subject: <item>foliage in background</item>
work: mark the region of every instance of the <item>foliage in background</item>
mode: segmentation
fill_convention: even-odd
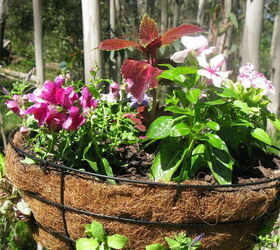
[[[33,239],[29,230],[26,223],[18,220],[16,216],[15,207],[16,202],[18,201],[20,196],[18,192],[4,176],[4,158],[2,154],[0,154],[0,236],[0,249],[23,250],[31,250],[36,249],[35,241]]]

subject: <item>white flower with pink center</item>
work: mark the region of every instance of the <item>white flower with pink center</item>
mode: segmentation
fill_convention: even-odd
[[[273,85],[272,86],[271,81],[267,80],[264,74],[257,72],[252,64],[247,63],[239,69],[240,74],[238,75],[237,80],[242,84],[244,88],[249,88],[251,87],[264,90],[262,92],[263,95],[267,95],[269,93],[275,94],[275,89]]]
[[[195,51],[197,57],[198,56],[201,54],[203,54],[208,55],[212,53],[215,47],[212,47],[208,48],[208,39],[205,37],[201,35],[200,36],[194,37],[190,36],[186,36],[182,37],[181,41],[183,45],[184,45],[186,49],[175,53],[172,55],[171,60],[172,60],[177,63],[183,63],[189,52],[190,53],[191,51]]]
[[[222,71],[220,70],[221,66],[225,63],[225,57],[221,54],[218,55],[212,58],[209,63],[207,62],[205,54],[201,54],[197,59],[199,64],[203,69],[198,70],[198,74],[205,77],[217,87],[221,87],[222,82],[227,79],[229,75],[232,72],[228,71]]]

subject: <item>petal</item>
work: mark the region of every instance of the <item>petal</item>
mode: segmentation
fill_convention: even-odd
[[[198,62],[200,66],[204,68],[208,68],[209,66],[208,61],[207,63],[206,58],[204,54],[201,54],[201,55],[197,57]]]
[[[199,36],[194,37],[192,36],[186,36],[182,37],[181,41],[184,46],[189,50],[195,50],[207,47],[208,45],[208,39],[205,37],[201,35]]]
[[[216,87],[221,87],[221,82],[224,80],[222,78],[218,76],[213,74],[212,77],[213,85]]]
[[[225,62],[225,58],[224,55],[220,54],[214,57],[210,60],[210,67],[215,70],[219,69],[224,63]]]
[[[186,60],[185,59],[187,56],[190,50],[186,49],[185,50],[179,51],[173,54],[170,59],[177,63],[182,63]]]
[[[205,77],[208,79],[212,79],[212,73],[207,70],[201,69],[200,71],[199,69],[197,73],[199,73],[197,74]]]

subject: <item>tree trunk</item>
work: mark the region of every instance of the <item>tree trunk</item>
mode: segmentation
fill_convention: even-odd
[[[231,44],[231,40],[232,26],[230,25],[229,24],[228,18],[232,8],[232,0],[225,0],[224,3],[224,5],[222,9],[222,17],[223,17],[221,25],[222,29],[223,28],[227,30],[222,34],[219,36],[218,36],[216,45],[218,53],[222,53],[225,57],[227,57],[229,53],[229,48]],[[224,70],[226,70],[226,64],[224,64],[223,69]]]
[[[3,45],[4,37],[5,25],[6,15],[7,7],[6,2],[7,4],[6,0],[0,0],[0,60],[4,59],[3,58]]]
[[[93,48],[98,47],[100,41],[101,31],[100,27],[99,0],[82,0],[83,29],[84,49],[84,67],[85,83],[89,84],[92,77],[90,71],[94,66],[100,67],[97,75],[101,77],[103,72],[102,57],[101,51]]]
[[[161,32],[163,32],[167,30],[168,26],[168,0],[161,0]]]
[[[204,12],[205,0],[199,0],[198,5],[197,20],[196,20],[199,25],[202,26],[203,26],[204,16]]]
[[[44,69],[43,58],[42,39],[42,0],[33,0],[33,5],[34,25],[34,39],[35,51],[36,71],[36,80],[37,84],[42,84],[44,81]]]
[[[141,20],[142,18],[147,11],[148,6],[147,4],[147,0],[137,0],[137,5],[138,11],[140,18]]]
[[[110,0],[110,5],[109,3],[110,7],[110,36],[111,38],[115,37],[116,20],[115,2],[115,0]]]
[[[181,2],[177,0],[175,0],[172,7],[173,7],[173,16],[172,27],[174,27],[178,26],[179,22],[180,12]]]
[[[279,115],[280,89],[280,69],[279,65],[280,59],[280,16],[279,11],[275,18],[274,23],[272,39],[271,48],[271,76],[272,76],[271,80],[275,87],[275,95],[270,94],[270,98],[272,102],[269,106],[270,111]],[[271,127],[269,125],[269,129],[271,132],[275,132]],[[279,5],[278,9],[280,12],[280,0],[279,1]]]
[[[260,39],[262,24],[262,17],[264,2],[263,0],[247,0],[246,9],[246,14],[243,34],[242,49],[242,64],[249,63],[250,63],[254,64],[256,70],[260,69],[259,68],[259,55]]]

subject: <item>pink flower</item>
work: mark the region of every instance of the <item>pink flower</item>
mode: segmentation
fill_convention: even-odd
[[[85,88],[82,88],[82,95],[79,100],[80,100],[80,103],[83,109],[84,114],[85,113],[88,113],[91,108],[96,108],[97,106],[97,101],[94,99],[93,98],[87,87],[83,87]]]
[[[275,89],[273,85],[272,86],[271,81],[267,80],[265,76],[261,73],[257,72],[252,64],[247,63],[239,69],[240,74],[238,75],[237,80],[242,84],[244,88],[248,88],[253,87],[259,89],[263,89],[262,94],[265,95],[269,93],[275,94]]]
[[[20,106],[21,106],[22,101],[21,96],[17,95],[14,95],[11,100],[6,101],[5,103],[8,109],[9,109],[15,113],[17,115],[21,117],[22,117],[26,114],[25,113]]]
[[[205,37],[201,35],[200,36],[194,37],[190,36],[186,36],[182,37],[181,41],[185,47],[187,49],[174,53],[170,59],[177,63],[183,63],[189,52],[194,51],[196,52],[196,56],[198,56],[202,54],[208,55],[212,53],[215,47],[212,47],[208,48],[208,39]]]
[[[29,130],[27,127],[23,126],[21,126],[20,129],[20,133],[25,134],[27,134]]]
[[[69,87],[65,88],[57,88],[55,91],[55,104],[58,104],[68,109],[69,108],[72,106],[73,106],[74,102],[79,98],[77,93],[74,92],[74,87]]]
[[[72,106],[69,110],[69,116],[65,121],[62,126],[65,129],[69,131],[71,130],[75,130],[81,126],[82,125],[83,125],[86,119],[85,117],[80,114],[80,109],[78,107]]]
[[[51,109],[47,103],[36,103],[27,109],[25,113],[28,114],[33,114],[35,118],[38,122],[39,127],[40,126],[43,126],[47,118],[50,114],[54,112],[53,109]]]
[[[112,84],[111,83],[109,87],[109,91],[117,100],[120,96],[120,87],[118,83],[114,82]]]
[[[67,114],[63,113],[55,113],[53,114],[49,114],[51,115],[47,116],[46,121],[45,121],[48,126],[51,130],[57,131],[61,129],[63,124],[66,120],[67,118]]]
[[[61,76],[63,75],[60,75],[56,77],[54,81],[54,83],[55,83],[57,87],[63,87],[61,86],[65,83],[65,79]]]
[[[225,63],[225,59],[223,55],[221,54],[217,55],[211,59],[209,64],[206,60],[206,56],[202,53],[197,59],[200,66],[204,68],[205,69],[202,69],[198,70],[198,74],[205,77],[211,81],[212,81],[213,85],[217,87],[221,87],[221,83],[226,79],[227,79],[230,73],[230,71],[220,71],[221,66]]]

